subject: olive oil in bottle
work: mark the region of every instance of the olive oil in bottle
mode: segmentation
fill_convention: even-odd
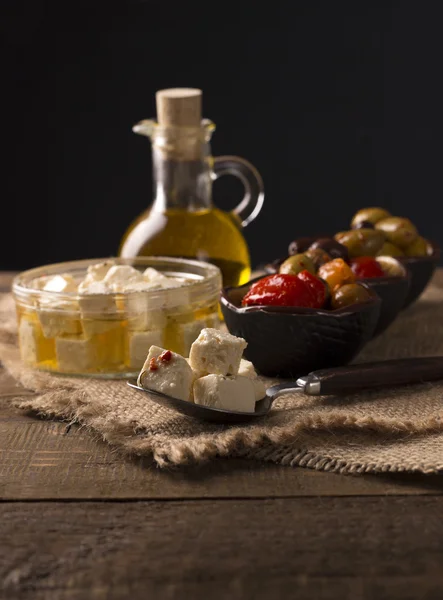
[[[208,120],[201,120],[201,91],[192,89],[173,89],[157,92],[157,105],[158,121],[143,121],[134,127],[135,132],[150,137],[152,142],[154,197],[152,205],[131,224],[121,241],[120,252],[121,257],[156,255],[190,258],[211,262],[221,269],[224,286],[235,286],[246,282],[250,275],[250,260],[248,248],[241,230],[257,216],[263,203],[263,186],[260,176],[253,166],[243,159],[231,156],[212,158],[209,141],[216,126]],[[246,195],[239,207],[230,213],[218,209],[212,205],[212,180],[224,174],[239,176],[245,187]]]

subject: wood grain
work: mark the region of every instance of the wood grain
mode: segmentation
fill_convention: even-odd
[[[11,408],[11,397],[24,391],[0,369],[0,598],[5,600],[202,599],[259,600],[295,598],[302,600],[439,599],[443,597],[442,553],[443,549],[443,478],[436,476],[347,476],[241,460],[218,460],[205,467],[162,472],[146,460],[130,461],[81,428],[57,421],[45,421]],[[0,288],[9,289],[10,276],[0,276]],[[443,286],[443,270],[436,277]]]
[[[436,476],[405,475],[389,476],[367,476],[353,477],[299,468],[293,468],[239,459],[219,460],[202,467],[163,472],[146,459],[131,460],[118,454],[105,443],[93,438],[90,433],[76,426],[68,427],[66,423],[47,421],[24,415],[12,408],[6,419],[1,419],[4,411],[0,410],[0,498],[11,500],[30,499],[140,499],[191,498],[253,498],[315,496],[443,494],[443,478]]]
[[[283,467],[269,463],[265,464],[241,459],[219,460],[202,467],[161,472],[149,459],[132,460],[120,455],[111,447],[80,427],[53,420],[44,420],[24,413],[11,406],[10,399],[21,392],[21,388],[4,371],[0,373],[0,498],[7,500],[90,499],[119,499],[216,498],[253,498],[315,496],[443,494],[443,478],[436,476],[404,475],[351,477],[299,468]]]
[[[246,599],[293,598],[302,599],[361,598],[393,599],[441,598],[443,593],[443,573],[441,567],[443,545],[442,498],[299,498],[282,500],[108,503],[14,503],[0,505],[0,533],[3,556],[0,566],[0,579],[6,599],[37,600],[45,598],[69,599],[160,598],[213,598]]]

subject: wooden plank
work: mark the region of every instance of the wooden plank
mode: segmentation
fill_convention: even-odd
[[[443,497],[409,498],[305,498],[278,500],[108,503],[4,503],[0,506],[0,537],[2,544],[0,575],[5,599],[17,600],[57,598],[61,600],[132,599],[216,598],[267,600],[271,598],[324,599],[440,599],[443,594],[443,572],[441,566],[443,547]]]
[[[0,497],[4,499],[131,499],[186,498],[327,496],[407,494],[415,495],[420,494],[434,495],[443,493],[443,478],[436,476],[364,476],[354,477],[239,459],[227,459],[214,461],[205,466],[167,471],[161,471],[147,459],[132,460],[121,456],[106,444],[94,438],[86,430],[55,421],[44,421],[26,416],[19,419],[0,420]]]
[[[201,468],[183,469],[171,472],[161,472],[148,460],[131,461],[118,455],[105,444],[93,439],[90,434],[76,427],[67,430],[63,423],[32,418],[10,407],[7,399],[0,400],[0,496],[7,499],[113,499],[198,498],[237,497],[241,498],[264,497],[327,496],[406,494],[442,494],[443,480],[438,476],[382,476],[350,477],[302,469],[296,469],[242,460],[220,460]],[[0,371],[0,395],[12,396],[20,389],[10,377]]]

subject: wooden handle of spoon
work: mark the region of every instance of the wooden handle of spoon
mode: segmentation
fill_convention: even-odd
[[[443,379],[443,357],[426,357],[420,358],[399,359],[361,364],[315,371],[311,373],[306,377],[300,378],[299,382],[305,393],[309,395],[320,395],[337,394],[352,391],[433,381]]]

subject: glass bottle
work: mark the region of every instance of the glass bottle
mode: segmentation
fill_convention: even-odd
[[[133,132],[150,137],[152,144],[154,196],[152,205],[133,222],[124,235],[119,252],[120,256],[125,257],[156,255],[192,258],[210,262],[221,268],[224,286],[237,286],[246,282],[250,275],[250,258],[247,244],[241,230],[255,219],[262,207],[264,196],[262,179],[256,169],[244,159],[234,156],[211,157],[210,140],[216,126],[210,120],[202,120],[195,126],[162,125],[154,120],[144,120],[133,127]],[[215,179],[226,174],[234,175],[242,181],[245,189],[245,197],[232,212],[225,212],[215,207],[212,202],[212,184]]]

